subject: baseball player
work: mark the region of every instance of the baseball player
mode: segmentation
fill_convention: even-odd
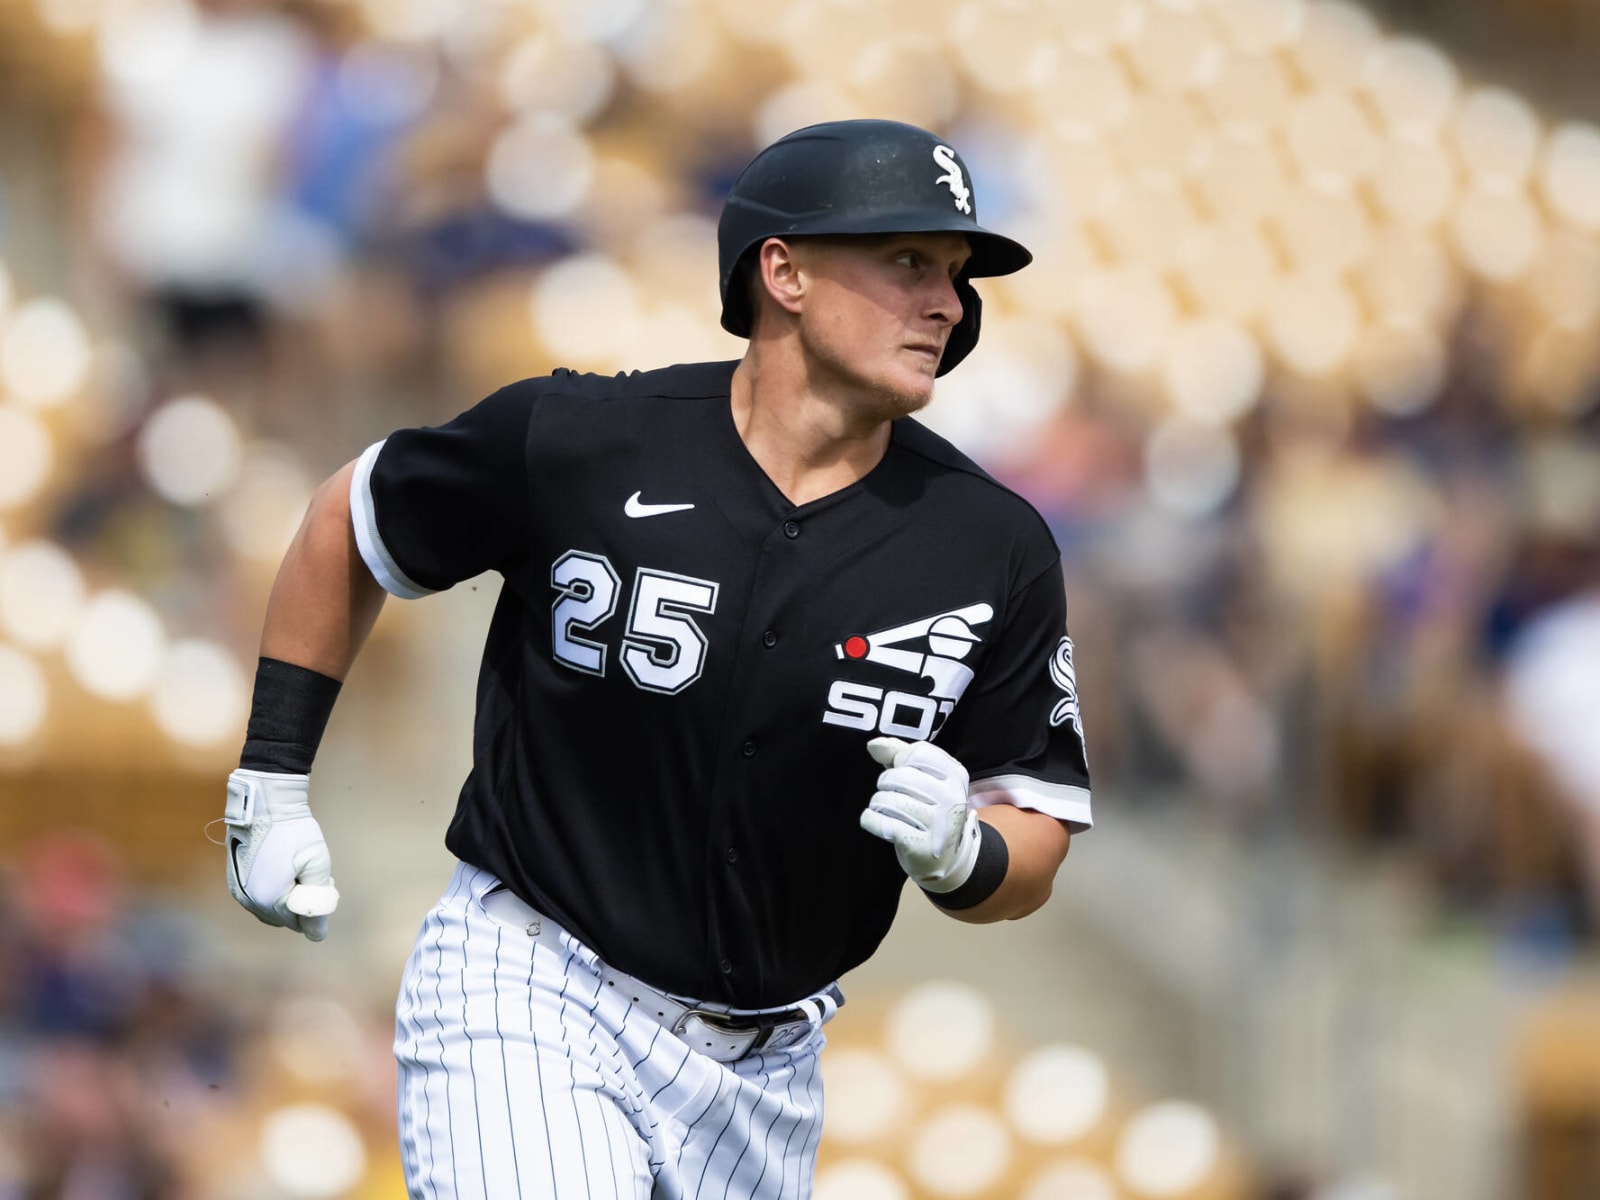
[[[338,689],[386,594],[417,598],[494,569],[504,581],[482,660],[471,769],[445,840],[460,865],[423,925],[401,981],[396,1024],[401,1145],[411,1197],[764,1198],[808,1196],[820,1133],[822,1028],[843,1000],[836,979],[869,957],[890,927],[906,879],[957,920],[987,922],[1024,916],[1044,902],[1073,832],[1092,820],[1058,549],[1037,513],[911,417],[978,340],[981,308],[971,280],[1022,269],[1030,253],[978,224],[972,181],[960,156],[927,130],[885,121],[846,121],[804,128],[760,152],[736,183],[718,225],[724,327],[750,340],[744,358],[603,378],[564,371],[510,385],[442,427],[402,430],[368,449],[321,487],[283,564],[269,603],[248,739],[226,799],[229,884],[236,899],[260,919],[322,940],[337,899],[327,847],[308,806],[309,767]]]

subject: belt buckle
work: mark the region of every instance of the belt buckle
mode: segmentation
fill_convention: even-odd
[[[782,1049],[795,1044],[809,1031],[812,1021],[805,1008],[799,1006],[777,1013],[752,1014],[745,1020],[736,1019],[727,1014],[692,1007],[683,1012],[671,1028],[674,1035],[683,1036],[689,1019],[698,1018],[701,1023],[722,1036],[732,1039],[749,1038],[749,1044],[734,1057],[743,1058],[754,1052]]]

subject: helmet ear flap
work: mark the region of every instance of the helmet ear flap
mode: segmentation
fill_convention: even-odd
[[[976,346],[980,332],[982,303],[980,297],[970,281],[963,276],[955,281],[954,287],[963,309],[962,319],[951,329],[936,375],[941,376],[955,368]]]

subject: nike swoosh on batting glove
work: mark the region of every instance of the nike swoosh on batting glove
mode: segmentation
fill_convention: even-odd
[[[265,924],[289,928],[316,942],[326,938],[329,915],[336,910],[339,895],[331,876],[331,857],[319,825],[309,810],[309,775],[279,774],[240,768],[229,774],[225,815],[228,885],[235,900]]]
[[[944,893],[957,889],[971,876],[982,843],[976,812],[968,806],[968,772],[952,755],[928,742],[909,743],[894,737],[876,737],[867,742],[868,752],[885,770],[879,775],[876,792],[859,820],[865,831],[892,843],[903,871],[927,892]]]

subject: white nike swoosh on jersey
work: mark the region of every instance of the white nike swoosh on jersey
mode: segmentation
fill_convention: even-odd
[[[692,509],[696,506],[692,503],[664,504],[648,504],[641,501],[641,492],[637,491],[626,501],[624,509],[626,515],[631,518],[639,518]]]

